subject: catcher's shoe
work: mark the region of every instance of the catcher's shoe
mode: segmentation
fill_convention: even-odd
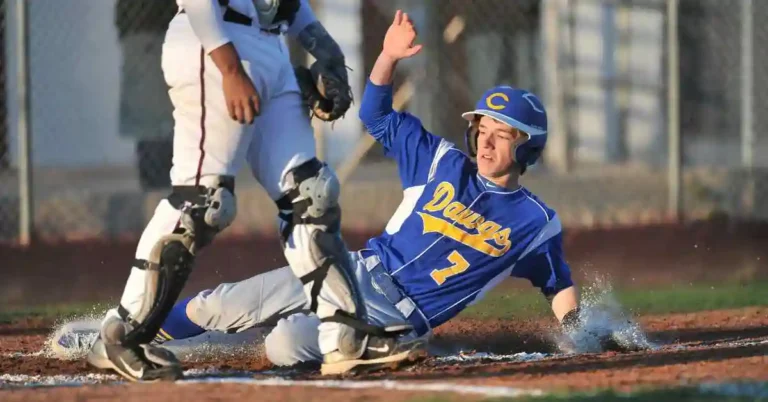
[[[99,337],[95,341],[86,358],[88,363],[96,368],[112,370],[131,381],[141,381],[148,382],[164,380],[171,381],[183,378],[183,372],[180,361],[168,350],[157,346],[146,344],[130,347],[118,344],[107,344]]]
[[[408,340],[391,337],[381,337],[368,335],[365,350],[360,358],[349,358],[337,350],[325,355],[321,367],[321,375],[334,375],[352,373],[356,374],[386,369],[398,369],[417,362],[427,357],[427,336]]]

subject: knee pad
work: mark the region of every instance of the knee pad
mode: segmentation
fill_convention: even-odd
[[[337,177],[331,168],[317,159],[313,158],[306,162],[293,168],[284,175],[281,182],[281,188],[286,190],[286,194],[276,202],[281,212],[281,218],[290,225],[303,224],[310,224],[320,226],[327,232],[337,232],[340,228],[341,213],[338,203],[340,195],[340,184]],[[283,236],[284,240],[290,233],[290,229],[287,234]]]
[[[333,315],[337,308],[353,316],[362,317],[363,304],[353,276],[352,266],[348,251],[339,233],[341,216],[339,205],[340,184],[334,172],[325,164],[314,158],[286,172],[280,188],[287,189],[286,193],[277,203],[282,221],[281,238],[286,258],[297,277],[301,280],[311,304],[311,310],[323,318]],[[319,305],[318,296],[324,287],[334,296],[331,304]]]
[[[328,166],[314,158],[288,171],[280,187],[286,190],[286,195],[277,201],[282,221],[281,237],[285,255],[293,272],[303,284],[305,294],[310,302],[310,309],[317,314],[321,322],[333,322],[341,324],[338,329],[336,347],[346,356],[360,356],[364,351],[364,339],[366,335],[383,333],[383,329],[367,323],[365,304],[355,278],[354,268],[347,249],[340,235],[341,212],[338,203],[340,192],[340,184],[335,174]]]
[[[234,190],[234,176],[221,176],[216,181],[215,185],[211,187],[201,186],[174,186],[173,191],[168,198],[169,203],[175,208],[183,212],[176,232],[192,238],[194,248],[192,253],[210,243],[215,235],[227,228],[235,219],[237,212],[237,205]]]
[[[120,323],[115,322],[107,338],[129,344],[141,344],[148,343],[154,338],[179,296],[193,268],[196,253],[212,241],[215,235],[230,225],[236,214],[236,201],[234,195],[234,177],[222,177],[214,187],[192,186],[175,186],[168,200],[174,207],[182,211],[180,222],[174,233],[161,237],[151,250],[149,259],[138,264],[147,271],[144,294],[139,311],[133,316],[122,305],[117,310],[123,320],[124,327],[119,329]]]

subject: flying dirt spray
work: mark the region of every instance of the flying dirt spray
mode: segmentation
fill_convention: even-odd
[[[632,318],[615,297],[611,283],[603,277],[595,276],[590,285],[581,288],[580,320],[581,324],[578,329],[566,334],[559,333],[553,336],[556,343],[561,350],[567,353],[597,353],[605,351],[629,351],[652,350],[659,347],[650,342],[642,328]]]

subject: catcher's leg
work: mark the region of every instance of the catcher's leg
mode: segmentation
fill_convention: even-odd
[[[222,89],[222,76],[208,55],[204,53],[185,16],[178,16],[170,23],[163,49],[162,68],[169,87],[169,95],[174,107],[174,145],[171,181],[174,187],[172,195],[162,201],[140,241],[136,254],[137,261],[132,270],[119,308],[111,311],[104,320],[99,338],[87,358],[93,366],[113,369],[130,380],[173,379],[181,374],[180,364],[171,353],[150,344],[184,286],[198,251],[210,243],[216,234],[227,227],[235,217],[234,176],[239,170],[253,133],[252,126],[238,124],[229,117]]]
[[[180,365],[173,355],[163,349],[150,345],[181,292],[192,269],[196,253],[211,242],[217,233],[229,226],[236,214],[236,204],[233,191],[234,178],[227,177],[217,187],[193,186],[176,186],[171,196],[161,202],[155,215],[142,236],[137,253],[138,258],[148,251],[143,247],[153,242],[144,259],[137,258],[128,281],[120,306],[109,313],[102,325],[99,339],[92,348],[87,360],[96,367],[113,369],[125,377],[132,380],[172,379],[181,376]],[[164,234],[160,229],[167,225],[175,216],[177,223],[171,232]]]
[[[314,157],[315,151],[313,131],[298,92],[285,92],[264,105],[260,119],[257,123],[257,134],[248,152],[248,158],[255,176],[277,203],[281,220],[280,233],[285,255],[290,267],[301,282],[311,310],[320,318],[319,345],[325,360],[324,370],[341,363],[360,359],[366,352],[366,346],[371,337],[394,336],[403,328],[393,331],[369,325],[362,298],[358,289],[348,251],[340,235],[341,211],[339,206],[340,184],[331,168]]]

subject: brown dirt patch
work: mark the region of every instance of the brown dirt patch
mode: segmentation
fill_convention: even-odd
[[[54,399],[58,401],[109,400],[119,397],[120,401],[136,401],[159,400],[169,402],[178,401],[183,402],[208,400],[213,401],[229,400],[246,401],[315,401],[326,402],[330,400],[341,401],[390,401],[394,402],[407,401],[422,395],[416,392],[388,391],[384,392],[378,389],[360,390],[319,389],[312,387],[269,387],[239,384],[187,384],[177,387],[171,387],[161,384],[143,384],[137,385],[96,386],[86,387],[4,391],[0,391],[3,401],[9,402],[22,401],[49,401]],[[444,400],[459,401],[459,396],[447,394]]]
[[[659,350],[646,352],[586,354],[575,356],[559,356],[531,362],[501,362],[479,361],[452,363],[439,362],[431,358],[407,370],[372,374],[355,379],[391,379],[415,381],[446,381],[469,385],[493,385],[509,387],[573,390],[600,387],[628,390],[638,386],[679,385],[708,381],[745,380],[768,381],[768,307],[640,317],[639,321],[648,332],[650,339],[664,344]],[[112,397],[119,394],[121,399],[134,400],[152,397],[166,399],[210,396],[232,399],[251,394],[275,400],[314,400],[353,396],[355,400],[406,400],[416,395],[411,392],[397,392],[378,389],[349,391],[306,387],[263,387],[241,384],[187,384],[177,387],[141,384],[136,386],[125,385],[3,391],[3,400],[55,398],[65,400]],[[546,334],[551,321],[519,321],[458,319],[439,328],[435,342],[437,349],[492,351],[504,353],[553,351],[554,347]],[[57,361],[38,356],[3,358],[0,373],[40,375],[97,373],[81,361]],[[23,323],[0,325],[0,353],[24,352],[29,353],[38,350],[45,338],[45,322],[28,321]],[[228,356],[220,361],[204,361],[186,364],[186,368],[210,368],[253,371],[271,368],[266,361],[249,356],[239,357]],[[304,370],[285,374],[296,379],[321,379],[315,371]],[[468,400],[481,399],[470,396]]]
[[[741,379],[768,380],[768,307],[724,311],[639,317],[639,321],[648,331],[650,340],[668,345],[660,350],[641,353],[607,353],[553,358],[532,362],[478,362],[449,364],[428,360],[409,370],[367,376],[361,379],[393,379],[542,388],[582,389],[596,387],[630,388],[639,385],[676,385],[703,381]],[[611,230],[567,231],[564,246],[576,279],[601,275],[620,287],[730,280],[752,281],[768,278],[768,225],[741,225],[730,222],[710,222],[685,225]],[[39,245],[29,250],[1,246],[0,304],[5,308],[52,303],[91,302],[109,300],[115,302],[121,293],[136,241]],[[299,387],[262,387],[238,384],[188,384],[177,386],[140,384],[1,391],[0,400],[43,399],[75,400],[115,398],[127,400],[153,399],[174,400],[223,399],[322,400],[405,400],[417,394],[384,390],[340,390]],[[556,349],[548,334],[553,320],[524,321],[459,319],[438,328],[435,351],[548,352]],[[202,253],[183,295],[189,295],[222,282],[236,281],[285,264],[276,238],[222,238]],[[39,351],[53,323],[31,320],[0,325],[0,373],[36,375],[96,373],[83,362],[58,361],[28,354]],[[208,368],[255,371],[271,367],[266,361],[252,356],[226,357],[218,361],[202,361],[186,364],[187,368]],[[345,237],[351,249],[360,248],[372,233],[348,233]],[[293,376],[309,379],[320,378],[312,372],[303,371]],[[483,398],[453,394],[455,400],[469,401]],[[721,343],[746,340],[762,342],[751,345]],[[10,352],[28,355],[9,357]]]

